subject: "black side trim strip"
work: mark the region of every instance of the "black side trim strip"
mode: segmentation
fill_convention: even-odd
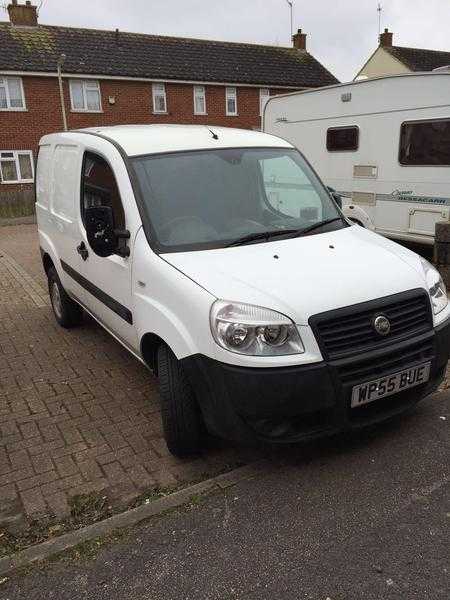
[[[123,319],[130,324],[133,324],[132,312],[85,278],[61,259],[61,265],[64,271],[81,286],[105,305],[111,310]]]

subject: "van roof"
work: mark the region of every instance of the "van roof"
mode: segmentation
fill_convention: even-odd
[[[133,156],[149,154],[202,149],[211,149],[237,147],[293,147],[290,143],[278,137],[256,131],[223,127],[217,127],[213,125],[167,125],[151,124],[149,125],[123,125],[89,128],[72,131],[68,134],[99,134],[119,144],[128,156]]]

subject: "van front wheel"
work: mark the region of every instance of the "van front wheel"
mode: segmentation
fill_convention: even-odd
[[[165,438],[169,451],[175,455],[181,457],[197,453],[201,450],[202,444],[203,422],[200,410],[193,391],[180,362],[166,345],[162,345],[158,348],[157,359],[162,421]]]
[[[73,328],[81,323],[83,316],[83,311],[81,307],[72,300],[65,291],[61,283],[55,268],[51,267],[47,272],[49,293],[54,315],[59,325],[65,328]]]

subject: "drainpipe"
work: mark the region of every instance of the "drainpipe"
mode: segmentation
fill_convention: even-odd
[[[61,54],[57,62],[57,68],[59,87],[61,107],[63,121],[63,125],[64,131],[68,131],[66,113],[64,98],[63,86],[62,79],[62,66],[65,62],[66,56],[65,54]]]

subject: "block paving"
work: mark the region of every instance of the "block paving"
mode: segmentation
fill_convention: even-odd
[[[40,259],[35,225],[0,227],[0,528],[16,525],[46,514],[52,514],[62,519],[70,515],[69,499],[75,495],[96,492],[104,493],[112,506],[126,506],[142,493],[156,487],[171,487],[200,479],[257,456],[257,451],[233,448],[213,443],[204,456],[186,460],[176,459],[168,453],[162,433],[156,380],[147,369],[88,316],[82,326],[73,330],[65,330],[58,326],[52,315]]]
[[[214,443],[203,456],[187,460],[175,459],[168,452],[162,435],[156,379],[92,319],[87,317],[83,326],[73,330],[63,330],[55,321],[49,304],[45,277],[41,264],[35,225],[0,227],[0,529],[24,528],[30,520],[50,513],[63,520],[70,512],[69,499],[75,495],[96,492],[104,494],[112,506],[119,508],[130,504],[143,493],[156,487],[171,487],[197,480],[266,455],[266,450],[234,448],[226,444]],[[450,388],[450,371],[441,389]]]

